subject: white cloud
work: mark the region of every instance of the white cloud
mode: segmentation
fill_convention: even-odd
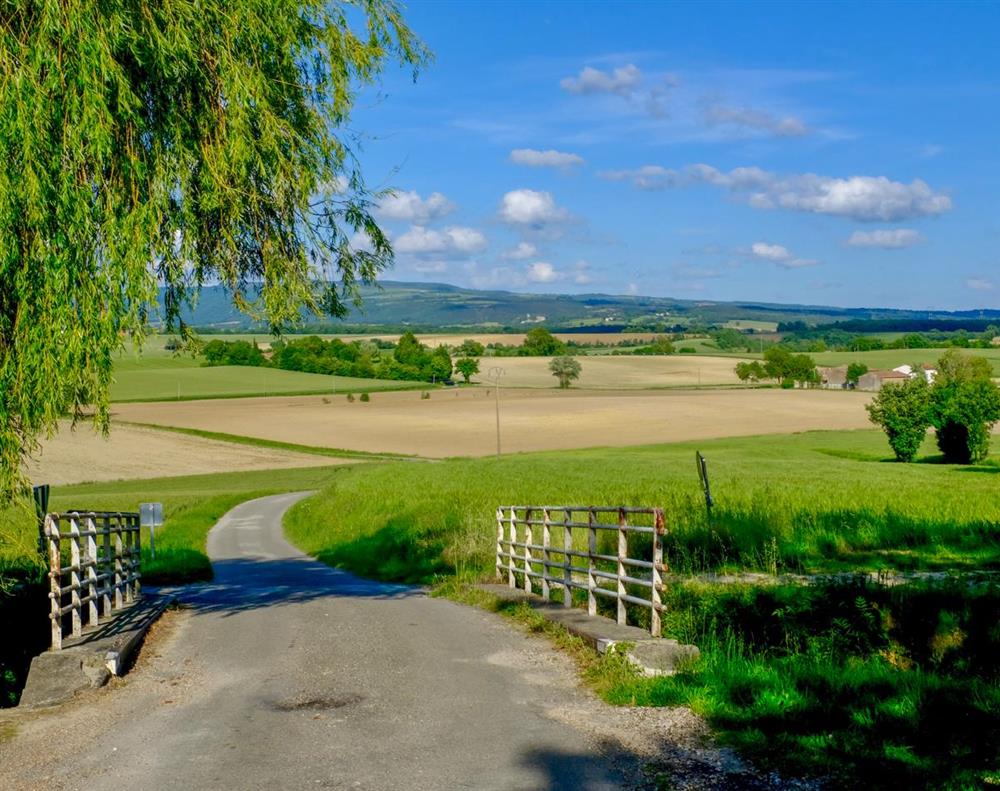
[[[551,150],[526,149],[514,149],[510,155],[510,161],[516,164],[533,167],[545,167],[566,168],[583,164],[583,158],[576,154]]]
[[[847,241],[848,245],[856,247],[892,249],[898,249],[910,247],[921,243],[924,239],[923,235],[916,230],[908,229],[880,229],[867,232],[857,231],[852,234]]]
[[[452,227],[441,230],[429,229],[419,225],[415,225],[393,241],[395,252],[428,257],[464,258],[487,248],[487,241],[484,235],[476,229],[464,227]]]
[[[966,280],[966,285],[971,289],[978,291],[988,291],[993,290],[995,284],[990,280],[983,278],[970,278]]]
[[[799,119],[791,116],[781,117],[776,116],[767,111],[749,107],[733,107],[717,104],[708,107],[704,113],[704,120],[710,125],[724,125],[768,133],[781,137],[797,137],[807,135],[811,130]]]
[[[526,269],[526,275],[528,280],[532,282],[543,283],[550,283],[562,279],[562,274],[550,262],[537,262],[529,265]]]
[[[584,67],[576,77],[566,77],[560,81],[560,86],[567,92],[581,95],[592,94],[611,93],[626,97],[632,94],[642,80],[642,74],[639,68],[632,63],[606,72],[590,67]]]
[[[891,180],[883,176],[854,176],[847,178],[826,177],[810,173],[783,176],[754,167],[743,167],[724,172],[705,164],[694,164],[679,171],[649,164],[635,170],[610,171],[600,174],[605,179],[631,182],[638,189],[651,190],[707,184],[728,190],[744,200],[752,207],[763,209],[781,209],[844,217],[856,220],[894,222],[922,216],[934,216],[950,211],[952,204],[950,197],[934,190],[924,181],[916,179],[908,184]]]
[[[512,248],[503,253],[502,257],[509,260],[523,260],[534,257],[538,255],[538,250],[536,246],[529,242],[522,241]]]
[[[592,279],[589,273],[590,265],[586,260],[581,260],[574,264],[572,276],[573,282],[578,285],[586,285],[591,283]]]
[[[502,197],[499,215],[502,221],[513,225],[539,227],[549,224],[562,222],[567,220],[571,217],[566,210],[558,206],[550,192],[521,189],[508,192]]]
[[[378,215],[383,218],[417,223],[422,225],[432,220],[446,215],[455,209],[455,205],[439,192],[433,192],[423,200],[416,191],[400,191],[386,197],[381,200],[377,209]]]
[[[753,256],[760,259],[772,262],[781,267],[791,269],[809,267],[819,263],[815,259],[796,258],[785,246],[763,242],[755,242],[751,247],[750,251]]]

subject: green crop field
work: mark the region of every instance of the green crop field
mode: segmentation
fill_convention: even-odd
[[[340,394],[355,392],[412,389],[416,387],[431,387],[426,384],[385,380],[333,376],[261,367],[233,366],[198,367],[181,365],[168,358],[169,366],[159,367],[160,360],[150,360],[149,365],[123,370],[116,367],[112,398],[115,402],[183,400],[195,399],[285,395]]]
[[[969,468],[938,464],[929,441],[921,464],[892,463],[883,435],[872,431],[818,432],[636,448],[526,454],[500,459],[456,460],[430,465],[392,463],[346,470],[324,492],[293,507],[286,519],[286,532],[297,545],[330,564],[388,580],[438,581],[440,593],[509,613],[531,629],[553,633],[526,605],[500,604],[465,583],[492,577],[496,506],[573,503],[663,505],[667,510],[667,562],[675,572],[756,570],[812,572],[889,569],[997,569],[1000,564],[1000,459]],[[718,736],[762,765],[788,773],[822,777],[829,788],[979,788],[1000,781],[1000,686],[995,658],[1000,648],[996,619],[1000,590],[995,582],[974,587],[963,581],[927,581],[892,588],[857,579],[816,580],[813,585],[711,585],[693,578],[666,586],[664,634],[700,646],[702,657],[671,677],[641,678],[614,651],[601,658],[574,652],[587,679],[607,701],[628,706],[688,706],[707,718]],[[711,521],[707,520],[692,459],[697,446],[707,456],[717,505]]]
[[[864,352],[824,352],[811,354],[818,365],[829,366],[847,365],[852,362],[860,362],[866,364],[872,370],[882,370],[891,369],[906,364],[934,364],[945,353],[946,349],[892,349]],[[988,349],[959,349],[962,353],[986,358],[991,361],[995,375],[1000,377],[1000,348]]]

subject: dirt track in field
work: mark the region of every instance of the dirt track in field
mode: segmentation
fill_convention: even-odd
[[[57,485],[126,479],[150,478],[220,472],[317,466],[347,462],[335,458],[227,443],[174,433],[128,426],[116,425],[107,439],[95,433],[89,425],[79,426],[73,432],[65,422],[57,436],[43,443],[41,452],[26,466],[30,479]]]
[[[621,446],[821,429],[870,428],[864,406],[871,394],[838,391],[764,390],[599,391],[503,390],[501,402],[502,445],[505,453],[601,446]],[[418,392],[376,393],[369,404],[340,398],[329,404],[317,396],[125,404],[115,406],[115,417],[127,421],[196,428],[309,445],[377,452],[399,452],[431,457],[488,455],[496,450],[494,389],[433,390],[430,400],[422,400]]]

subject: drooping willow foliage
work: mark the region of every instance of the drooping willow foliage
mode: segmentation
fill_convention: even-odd
[[[392,249],[371,215],[375,195],[366,190],[357,168],[347,124],[357,87],[374,81],[391,60],[416,70],[428,56],[391,0],[0,0],[0,500],[17,491],[24,454],[67,413],[79,418],[91,406],[98,426],[106,428],[113,356],[128,342],[141,340],[156,304],[158,286],[165,287],[165,321],[183,330],[179,312],[203,283],[216,281],[228,287],[237,306],[278,327],[298,319],[303,309],[342,316],[361,283],[370,282],[391,261]],[[364,250],[353,249],[348,241],[359,231],[372,241]]]

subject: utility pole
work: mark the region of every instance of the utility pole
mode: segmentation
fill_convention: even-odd
[[[501,378],[505,373],[505,370],[499,366],[490,367],[489,374],[495,381],[496,387],[495,405],[496,409],[496,434],[497,448],[496,455],[499,460],[501,452],[500,415],[500,400]]]

